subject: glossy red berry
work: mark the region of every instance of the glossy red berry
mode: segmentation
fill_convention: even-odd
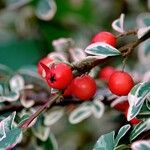
[[[99,71],[98,75],[100,80],[103,80],[108,82],[110,77],[112,74],[113,73],[115,72],[115,68],[111,67],[112,66],[108,66],[103,68]]]
[[[116,38],[113,34],[109,32],[103,31],[104,32],[100,32],[93,37],[92,42],[93,43],[99,42],[103,42],[108,44],[114,47],[116,46],[116,41],[117,43]]]
[[[72,82],[71,84],[67,86],[67,87],[64,91],[63,95],[64,97],[68,97],[72,95]]]
[[[134,85],[134,82],[131,76],[126,72],[121,71],[117,71],[115,72],[110,76],[109,83],[108,83],[110,91],[114,94],[121,96],[123,95],[127,95],[130,91]]]
[[[123,101],[119,103],[117,103],[117,104],[113,106],[116,110],[123,112],[125,112],[128,107],[129,107],[129,103],[128,100],[124,100],[126,101]]]
[[[49,69],[46,65],[42,64],[41,64],[44,69],[46,72],[46,77],[47,83],[48,83],[50,87],[61,90],[66,88],[71,82],[73,78],[73,74],[71,69],[69,65],[68,67],[68,65],[63,63],[58,63],[60,64],[52,64],[50,68]]]
[[[130,121],[131,124],[137,124],[141,122],[141,120],[140,120],[135,117],[136,118],[134,118],[131,120]],[[128,109],[126,109],[126,111],[124,113],[127,119],[127,115]]]
[[[79,77],[77,77],[73,80],[72,91],[73,95],[81,100],[88,100],[93,97],[96,91],[96,83],[94,79],[88,75],[83,75]]]
[[[44,69],[43,68],[40,63],[42,63],[48,67],[53,61],[51,58],[46,57],[42,59],[38,62],[37,70],[38,68],[38,73],[43,77],[47,76],[46,75],[46,73]]]

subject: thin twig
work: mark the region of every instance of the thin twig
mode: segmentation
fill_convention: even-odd
[[[41,113],[47,108],[49,108],[55,101],[56,103],[56,99],[57,101],[61,96],[61,94],[59,93],[57,94],[46,102],[43,106],[42,106],[32,115],[31,115],[29,119],[25,121],[21,126],[20,124],[20,128],[24,129],[27,128],[28,128],[28,127],[33,120]]]

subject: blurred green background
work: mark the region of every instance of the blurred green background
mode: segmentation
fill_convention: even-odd
[[[49,6],[46,4],[46,0],[0,0],[0,63],[8,66],[13,69],[17,69],[23,66],[37,63],[39,59],[46,55],[48,53],[53,50],[51,42],[55,39],[62,37],[71,37],[76,41],[76,45],[83,48],[88,45],[92,35],[99,31],[104,30],[111,31],[111,22],[115,19],[119,17],[121,13],[127,14],[126,21],[127,28],[135,26],[135,18],[139,13],[148,11],[148,1],[134,0],[133,1],[127,0],[75,0],[56,0],[52,3],[55,3],[57,7],[56,14],[54,6]],[[38,13],[48,13],[48,11],[54,15],[49,20],[45,20],[37,16]]]

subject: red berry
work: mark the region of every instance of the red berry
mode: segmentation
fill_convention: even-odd
[[[124,112],[125,110],[126,112],[126,110],[129,106],[128,100],[126,100],[119,103],[117,103],[114,107],[116,110]]]
[[[96,91],[96,83],[94,79],[88,75],[83,75],[79,77],[76,77],[73,81],[72,89],[72,93],[78,98],[81,100],[88,100],[93,97]]]
[[[68,85],[68,86],[64,91],[63,95],[64,97],[68,97],[72,95],[72,84]]]
[[[53,60],[47,57],[46,57],[42,59],[38,62],[38,66],[37,70],[38,68],[38,73],[43,77],[47,76],[46,75],[46,72],[45,71],[41,65],[40,63],[42,63],[47,66],[49,66],[53,61]]]
[[[137,124],[142,121],[140,120],[135,117],[136,118],[134,118],[131,120],[130,121],[131,124]],[[126,111],[124,113],[127,119],[127,117],[128,109],[126,109]]]
[[[114,74],[115,70],[113,67],[109,66],[106,67],[102,68],[99,72],[98,77],[99,75],[99,79],[106,81],[109,81],[109,79],[113,72]]]
[[[104,32],[100,32],[93,37],[92,42],[93,43],[99,42],[103,42],[108,44],[114,47],[116,46],[116,41],[117,43],[116,38],[112,33],[103,31]]]
[[[52,64],[50,68],[49,69],[46,65],[42,64],[41,64],[44,69],[46,72],[46,79],[50,87],[61,90],[66,88],[71,82],[73,78],[73,74],[71,69],[69,65],[68,67],[68,65],[63,63],[58,63],[60,64]]]
[[[112,93],[120,96],[125,95],[127,95],[130,91],[134,85],[134,82],[132,78],[127,72],[119,71],[115,71],[111,76],[109,80],[109,88]]]

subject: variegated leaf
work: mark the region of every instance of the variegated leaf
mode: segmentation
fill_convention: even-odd
[[[97,42],[95,43],[94,43],[88,46],[85,50],[86,53],[88,54],[95,55],[99,57],[99,59],[103,59],[109,56],[114,56],[122,54],[119,52],[121,51],[119,51],[115,48],[108,44],[101,42]]]
[[[126,15],[122,14],[119,16],[121,17],[113,21],[112,26],[113,29],[120,33],[124,33],[125,32],[124,29],[124,20],[125,16]]]

